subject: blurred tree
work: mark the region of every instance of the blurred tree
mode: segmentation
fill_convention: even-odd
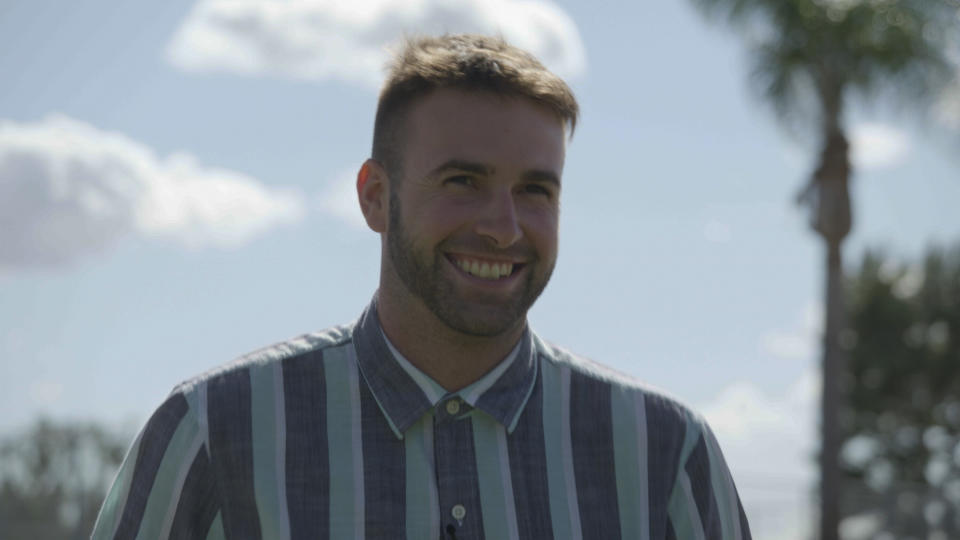
[[[814,169],[797,199],[810,210],[810,227],[823,239],[826,249],[825,308],[822,367],[823,377],[821,426],[820,539],[834,540],[838,537],[840,474],[838,455],[841,440],[837,413],[841,397],[839,378],[844,361],[838,339],[846,325],[842,273],[842,243],[852,228],[849,182],[852,174],[845,117],[851,98],[867,99],[879,96],[910,106],[929,104],[953,77],[948,51],[960,37],[960,0],[692,0],[708,17],[722,18],[739,29],[750,46],[754,81],[762,97],[771,104],[782,121],[819,145]]]
[[[94,424],[55,424],[43,419],[22,433],[0,439],[0,539],[65,540],[88,538],[104,496],[124,456],[129,439],[113,434]]]
[[[841,506],[843,515],[872,516],[875,528],[870,537],[911,538],[960,538],[960,338],[960,246],[949,252],[931,250],[922,264],[897,264],[869,252],[849,287],[850,325],[841,340],[850,357],[844,380],[848,395],[842,413],[843,439],[842,463],[846,474],[844,496]]]

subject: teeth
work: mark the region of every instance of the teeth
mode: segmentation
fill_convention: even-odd
[[[457,259],[457,265],[464,271],[472,275],[485,279],[495,280],[503,276],[507,276],[513,271],[513,264],[509,263],[496,263],[482,262],[475,260]]]

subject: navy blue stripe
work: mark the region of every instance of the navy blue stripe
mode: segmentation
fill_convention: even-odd
[[[224,494],[221,511],[223,529],[227,538],[260,539],[261,531],[254,490],[251,412],[251,386],[248,368],[229,371],[211,379],[207,385],[209,432],[209,443],[212,465],[221,490]]]
[[[190,468],[183,485],[169,536],[170,539],[204,539],[219,509],[219,495],[205,448],[200,448]]]
[[[738,509],[741,533],[741,538],[744,540],[752,540],[752,537],[747,519],[742,505],[739,496],[737,496],[737,505]]]
[[[620,524],[613,447],[612,419],[609,383],[595,379],[579,372],[572,372],[570,386],[570,416],[573,462],[583,538],[602,538],[607,540],[620,538]]]
[[[406,534],[405,450],[404,441],[397,438],[391,429],[373,396],[366,385],[360,384],[360,391],[364,481],[365,538],[404,538]],[[427,501],[413,501],[417,504],[425,504]]]
[[[472,420],[468,415],[456,419],[452,418],[434,422],[434,449],[440,509],[441,527],[445,531],[452,527],[457,540],[479,540],[484,538],[483,526],[473,433]],[[452,514],[453,507],[459,504],[465,508],[466,513],[462,520],[456,520]]]
[[[151,491],[161,462],[173,435],[189,408],[185,397],[178,392],[168,398],[155,412],[145,426],[140,442],[131,483],[131,488],[114,539],[134,539],[138,533],[145,510],[148,497]]]
[[[327,441],[326,402],[326,388],[322,350],[312,352],[284,360],[282,366],[285,404],[286,440],[285,467],[287,504],[292,538],[328,539],[329,535],[329,453]]]
[[[546,467],[546,454],[542,418],[542,377],[538,375],[532,393],[513,433],[507,437],[507,442],[519,537],[525,539],[553,538],[552,523],[549,500],[548,475]]]
[[[686,417],[679,405],[665,397],[649,392],[644,400],[647,425],[648,467],[648,499],[650,526],[650,538],[661,538],[669,533],[663,527],[668,521],[668,505],[679,468],[679,459],[685,434]],[[672,526],[668,531],[672,534]]]
[[[671,520],[668,517],[665,521],[666,527],[663,538],[666,540],[677,540],[676,534]]]
[[[721,538],[721,525],[710,479],[709,457],[707,453],[706,442],[703,436],[701,435],[686,463],[685,469],[690,480],[691,488],[706,538]]]
[[[365,380],[399,432],[403,433],[429,410],[433,407],[419,386],[395,360],[385,341],[377,319],[376,305],[372,304],[362,316],[354,333],[354,345],[356,349],[358,365]]]
[[[477,401],[477,407],[494,417],[504,426],[509,427],[512,423],[530,390],[537,372],[535,366],[536,356],[532,354],[533,340],[528,328],[521,337],[520,346],[516,358],[508,368],[497,380]]]

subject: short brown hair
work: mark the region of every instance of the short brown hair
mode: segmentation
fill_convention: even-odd
[[[571,135],[576,124],[579,108],[572,91],[562,79],[549,71],[532,55],[507,43],[503,38],[472,34],[460,34],[435,37],[417,37],[408,39],[389,67],[388,77],[380,93],[374,128],[372,157],[383,165],[391,176],[399,174],[402,167],[399,145],[402,141],[401,131],[405,114],[413,102],[439,88],[448,88],[472,91],[482,91],[505,96],[527,98],[552,110],[570,129]]]

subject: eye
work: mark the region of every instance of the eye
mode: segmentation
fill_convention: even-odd
[[[473,178],[469,176],[465,175],[456,175],[444,179],[443,182],[444,185],[451,185],[473,186],[475,182]]]
[[[523,192],[535,195],[541,195],[551,199],[554,195],[553,190],[543,184],[535,183],[530,184],[526,184],[523,188]]]

